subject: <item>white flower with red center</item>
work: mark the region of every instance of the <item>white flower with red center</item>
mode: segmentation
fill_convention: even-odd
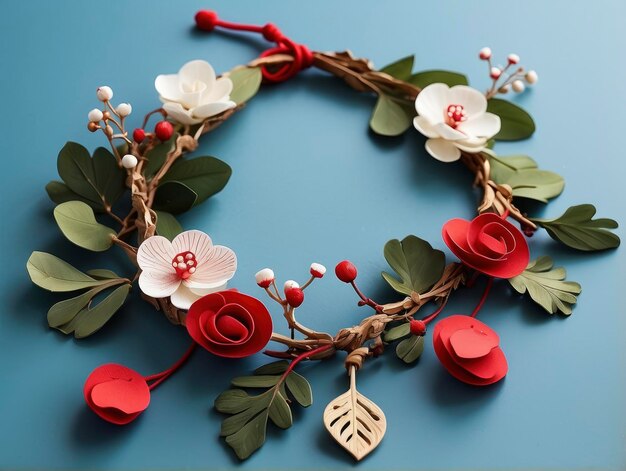
[[[425,146],[430,155],[443,162],[451,162],[459,159],[462,151],[470,153],[478,153],[485,149],[488,140],[500,131],[500,119],[497,115],[487,112],[487,98],[477,90],[468,86],[460,85],[449,87],[441,82],[426,87],[418,94],[415,104],[418,115],[414,120],[414,127],[428,139]]]
[[[154,298],[170,297],[173,305],[181,309],[188,309],[193,302],[205,295],[225,289],[228,281],[234,276],[237,266],[236,254],[228,247],[213,244],[211,238],[201,231],[192,230],[181,233],[171,241],[161,236],[150,237],[141,244],[137,253],[137,262],[142,271],[139,280],[139,285],[143,293]]]
[[[187,63],[179,70],[178,74],[158,75],[155,81],[155,87],[163,104],[163,108],[171,119],[185,125],[190,125],[199,123],[210,117],[235,107],[236,103],[229,99],[233,84],[229,77],[217,78],[214,70],[208,62],[200,60],[195,60]]]

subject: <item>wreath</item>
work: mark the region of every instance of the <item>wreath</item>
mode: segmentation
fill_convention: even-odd
[[[45,190],[56,205],[53,215],[63,235],[76,246],[98,253],[119,246],[133,265],[127,277],[103,268],[81,271],[51,254],[34,251],[26,264],[32,282],[48,291],[81,294],[54,304],[46,314],[50,327],[82,339],[99,331],[123,305],[133,289],[173,323],[185,327],[193,341],[189,349],[170,369],[146,377],[123,365],[109,364],[96,368],[85,381],[84,398],[89,407],[104,420],[121,425],[135,420],[149,405],[151,392],[182,366],[198,345],[212,354],[236,359],[262,352],[277,360],[231,382],[232,387],[218,396],[213,406],[224,415],[220,434],[241,460],[246,458],[263,445],[268,421],[285,430],[293,424],[292,405],[312,405],[311,385],[295,368],[301,361],[320,361],[344,351],[350,389],[327,405],[323,418],[329,434],[358,461],[378,446],[386,431],[386,416],[376,404],[356,390],[357,371],[392,345],[400,361],[414,363],[424,351],[427,329],[432,323],[432,348],[446,370],[459,381],[480,387],[498,382],[507,374],[508,366],[497,332],[476,318],[496,279],[524,294],[550,314],[570,315],[582,286],[566,279],[565,268],[555,268],[551,257],[531,254],[527,239],[542,228],[554,239],[573,249],[592,252],[618,247],[620,240],[611,230],[618,226],[613,219],[593,219],[596,209],[591,203],[573,206],[557,217],[539,219],[523,212],[514,204],[528,199],[546,203],[564,190],[564,179],[556,173],[539,169],[537,162],[527,155],[501,156],[494,151],[496,141],[528,139],[536,128],[529,113],[499,96],[519,92],[538,81],[537,73],[520,66],[517,54],[509,54],[503,66],[493,64],[491,49],[483,47],[478,56],[487,66],[490,84],[485,94],[469,86],[465,75],[440,69],[413,73],[413,55],[376,70],[369,60],[355,57],[349,52],[313,52],[285,36],[272,23],[261,27],[221,21],[213,11],[199,11],[195,18],[198,29],[212,32],[216,27],[258,33],[275,45],[250,63],[217,76],[209,63],[198,59],[183,65],[178,74],[160,75],[154,81],[162,106],[146,114],[142,125],[131,133],[126,124],[133,109],[129,103],[114,105],[112,88],[101,85],[96,93],[101,105],[88,113],[88,131],[102,133],[111,149],[97,148],[92,155],[82,145],[68,141],[57,156],[60,181],[50,181]],[[357,267],[347,259],[335,265],[335,277],[353,288],[359,305],[372,310],[360,323],[329,334],[304,325],[296,317],[296,310],[304,303],[306,290],[327,272],[323,265],[313,262],[307,282],[286,281],[279,290],[274,272],[269,267],[256,272],[256,281],[287,322],[287,335],[274,332],[272,316],[263,301],[226,286],[238,267],[235,253],[198,230],[184,231],[174,215],[190,210],[224,189],[232,172],[228,164],[211,156],[185,158],[197,148],[200,138],[245,108],[262,85],[285,81],[310,66],[338,77],[356,91],[377,96],[369,124],[374,134],[398,136],[412,127],[425,136],[426,153],[443,163],[459,161],[472,173],[482,194],[474,219],[451,218],[442,228],[442,240],[458,260],[446,261],[445,253],[415,235],[388,241],[383,252],[391,270],[381,276],[398,295],[396,302],[377,303],[357,287]],[[453,292],[463,287],[472,287],[479,277],[486,278],[484,293],[471,315],[451,315],[436,322]],[[435,305],[424,317],[419,313],[428,305]],[[116,227],[99,222],[107,216]],[[265,349],[270,341],[283,348]]]

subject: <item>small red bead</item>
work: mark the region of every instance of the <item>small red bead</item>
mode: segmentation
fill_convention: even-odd
[[[287,301],[289,305],[295,308],[299,307],[303,303],[304,299],[304,292],[299,288],[292,288],[287,290],[285,294]]]
[[[337,265],[335,269],[335,273],[338,279],[346,283],[351,283],[356,279],[357,275],[357,267],[348,260],[344,260]]]
[[[427,327],[424,321],[420,320],[411,320],[410,323],[410,333],[413,335],[419,336],[423,336],[426,332]]]
[[[158,139],[162,141],[166,141],[171,138],[174,130],[172,124],[169,122],[164,120],[157,123],[155,127],[155,133]]]
[[[146,136],[145,130],[141,128],[138,128],[133,131],[133,140],[138,143],[142,143]]]
[[[195,17],[195,21],[198,28],[207,31],[211,31],[217,26],[218,18],[216,13],[212,11],[206,10],[201,10],[196,13]]]

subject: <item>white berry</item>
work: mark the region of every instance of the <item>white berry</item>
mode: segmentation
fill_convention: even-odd
[[[132,108],[130,104],[126,103],[121,103],[116,107],[116,111],[121,117],[125,117],[131,114],[132,110]]]
[[[96,108],[91,110],[88,114],[88,118],[90,122],[96,122],[96,123],[102,120],[103,118],[103,112],[99,109]]]
[[[530,84],[535,84],[538,80],[538,76],[536,72],[537,71],[531,70],[527,72],[525,76],[526,81]]]
[[[520,57],[516,54],[513,53],[508,55],[507,59],[510,65],[511,64],[515,64],[519,63],[520,59]]]
[[[290,290],[294,288],[299,288],[300,285],[295,281],[293,280],[287,280],[284,285],[284,289],[285,293]]]
[[[264,287],[269,287],[275,279],[275,275],[272,269],[268,268],[264,268],[255,274],[255,279],[258,285]]]
[[[498,67],[492,67],[490,71],[490,77],[493,79],[498,79],[500,76],[502,72]]]
[[[319,278],[323,277],[326,272],[326,268],[324,265],[317,263],[312,263],[310,267],[310,272],[312,276]]]
[[[479,52],[479,56],[481,60],[487,60],[491,58],[492,52],[490,48],[488,47],[483,47]]]
[[[105,102],[111,100],[113,96],[113,92],[111,88],[107,86],[102,86],[97,88],[97,98],[101,101]]]
[[[135,168],[138,162],[137,158],[133,155],[129,154],[127,154],[123,156],[122,161],[122,166],[127,169],[131,169]]]
[[[512,84],[512,88],[516,93],[520,93],[524,91],[525,90],[525,86],[523,82],[520,80],[514,80]]]

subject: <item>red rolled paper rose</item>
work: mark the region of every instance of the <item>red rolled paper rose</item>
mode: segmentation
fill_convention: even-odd
[[[461,381],[472,385],[483,386],[492,384],[502,379],[508,371],[508,366],[505,356],[500,347],[498,334],[485,324],[470,316],[462,315],[454,315],[437,322],[433,334],[433,342],[435,353],[443,365],[451,375]]]
[[[442,233],[444,241],[453,253],[466,265],[487,275],[499,278],[512,278],[522,273],[529,263],[530,255],[528,245],[522,232],[510,223],[494,213],[486,213],[478,216],[471,221],[460,219],[453,219],[447,222],[443,227]]]
[[[192,304],[186,318],[186,326],[190,336],[200,345],[213,354],[224,357],[237,358],[249,356],[261,350],[270,340],[272,333],[272,320],[269,312],[262,302],[255,298],[235,291],[229,290],[206,295]]]
[[[86,380],[84,387],[84,396],[87,404],[100,418],[117,425],[124,425],[134,420],[147,408],[150,402],[150,389],[143,376],[133,370],[118,364],[105,364],[95,369]]]

